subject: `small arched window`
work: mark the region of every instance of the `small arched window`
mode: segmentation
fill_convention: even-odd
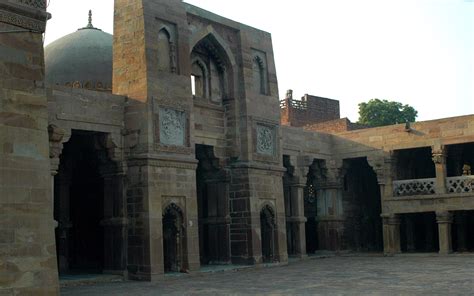
[[[253,60],[253,88],[255,92],[263,95],[267,95],[267,86],[266,67],[265,62],[261,57],[257,56],[255,56]]]
[[[209,80],[207,68],[205,64],[198,60],[197,60],[192,64],[191,75],[191,81],[193,96],[201,98],[208,98],[208,78]]]
[[[167,72],[176,73],[177,71],[176,51],[176,47],[172,39],[170,32],[166,28],[162,28],[158,34],[158,44],[157,48],[158,52],[158,70]]]

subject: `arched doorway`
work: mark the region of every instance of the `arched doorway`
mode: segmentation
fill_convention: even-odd
[[[262,252],[262,259],[264,263],[273,262],[277,260],[276,255],[276,234],[275,236],[276,228],[275,215],[273,209],[268,205],[263,207],[260,213],[261,238]]]
[[[228,264],[231,262],[230,251],[230,218],[229,211],[228,182],[226,172],[219,166],[219,160],[214,154],[214,146],[202,145],[196,144],[196,157],[199,161],[196,173],[196,182],[198,209],[199,245],[201,265],[214,264]]]
[[[163,215],[163,242],[164,264],[164,272],[179,272],[184,269],[184,259],[183,255],[184,235],[185,233],[183,223],[183,214],[180,208],[175,204],[171,204],[165,208]]]
[[[104,179],[100,171],[104,160],[103,153],[96,143],[100,133],[73,130],[70,141],[65,144],[60,160],[59,170],[54,182],[54,217],[58,224],[56,232],[56,241],[59,270],[60,274],[69,273],[100,273],[104,268],[104,230],[101,222],[104,218]]]

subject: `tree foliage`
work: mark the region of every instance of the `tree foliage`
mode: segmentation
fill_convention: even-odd
[[[373,127],[383,126],[403,123],[415,121],[418,113],[414,108],[408,105],[404,105],[399,102],[385,100],[376,99],[372,99],[368,102],[359,103],[359,119],[358,123]]]

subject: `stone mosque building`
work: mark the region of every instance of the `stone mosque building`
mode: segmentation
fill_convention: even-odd
[[[338,101],[307,95],[300,100],[293,100],[291,90],[280,103],[271,37],[268,33],[222,17],[178,0],[115,0],[114,35],[110,35],[93,26],[93,22],[43,48],[43,34],[48,17],[45,0],[1,0],[0,10],[0,294],[54,295],[58,293],[58,275],[79,271],[122,275],[128,279],[150,281],[161,278],[167,272],[193,272],[206,265],[237,264],[288,263],[288,257],[302,258],[320,251],[347,252],[382,252],[388,255],[410,252],[435,252],[444,253],[474,251],[474,179],[470,169],[474,164],[474,115],[375,128],[365,128],[340,117]]]

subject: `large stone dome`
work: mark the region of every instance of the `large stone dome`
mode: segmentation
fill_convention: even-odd
[[[113,40],[113,36],[98,29],[92,26],[91,13],[89,15],[89,24],[85,27],[73,33],[63,37],[49,44],[45,49],[45,80],[47,84],[72,86],[70,87],[104,90],[110,90],[112,87],[112,65],[113,55],[112,50]]]

